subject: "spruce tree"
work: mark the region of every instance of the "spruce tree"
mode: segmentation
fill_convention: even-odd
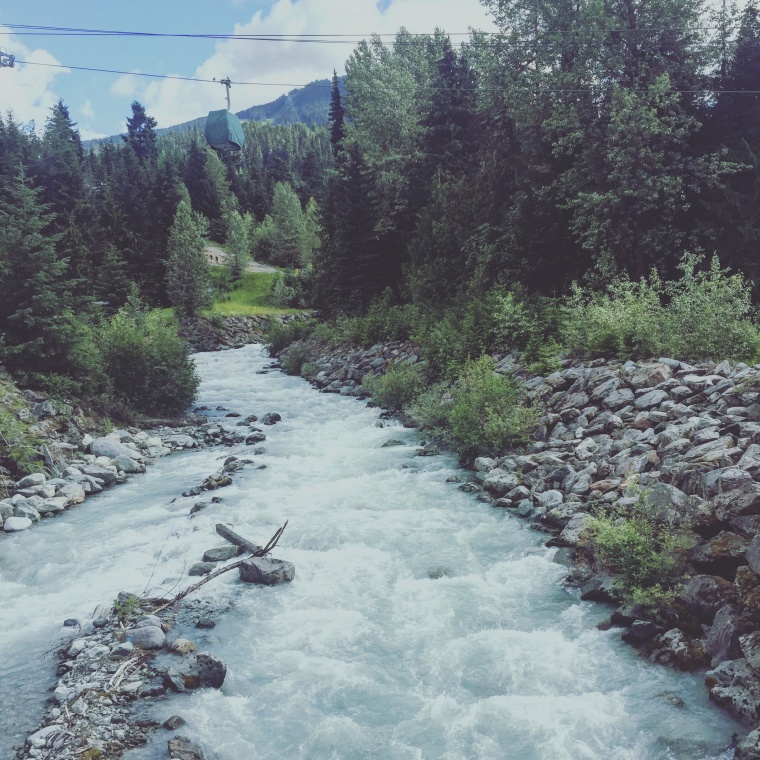
[[[80,370],[81,352],[76,348],[82,333],[82,325],[78,324],[72,308],[74,302],[71,283],[67,278],[67,261],[60,258],[56,250],[57,236],[49,232],[53,217],[39,199],[41,191],[32,187],[21,173],[8,189],[6,199],[0,199],[0,318],[0,328],[4,336],[2,350],[3,359],[11,369],[26,376],[27,381],[34,382],[39,373],[75,377]]]
[[[171,229],[168,242],[167,291],[171,303],[180,316],[194,316],[211,305],[209,266],[204,252],[205,248],[204,226],[201,220],[193,214],[188,199],[183,199],[179,204]]]
[[[345,134],[345,127],[344,123],[345,115],[345,111],[342,105],[338,77],[334,69],[332,81],[331,96],[331,101],[328,120],[330,131],[331,143],[333,148],[333,152],[337,154],[341,147]]]

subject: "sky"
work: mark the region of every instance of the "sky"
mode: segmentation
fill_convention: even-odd
[[[53,104],[62,97],[84,140],[124,132],[132,100],[139,100],[161,128],[190,120],[227,105],[222,84],[159,79],[41,66],[47,64],[210,79],[228,78],[237,83],[231,90],[233,112],[271,101],[297,86],[345,72],[345,62],[358,41],[374,33],[391,35],[403,26],[413,33],[431,33],[438,27],[453,35],[473,29],[494,31],[493,24],[480,0],[215,0],[131,0],[125,4],[103,0],[24,0],[0,0],[0,47],[17,58],[15,68],[0,68],[0,114],[12,111],[17,121],[26,124],[32,121],[40,132]],[[229,34],[348,35],[337,44],[170,38],[57,36],[26,33],[6,25],[18,25],[189,34]],[[273,87],[241,83],[276,83]],[[454,42],[467,38],[452,36]]]

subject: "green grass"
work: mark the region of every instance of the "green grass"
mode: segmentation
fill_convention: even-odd
[[[287,309],[277,308],[269,305],[269,297],[273,282],[275,278],[275,273],[248,272],[242,278],[234,283],[233,290],[217,297],[208,313],[226,316],[247,316],[267,314],[282,314],[297,313],[299,309]]]

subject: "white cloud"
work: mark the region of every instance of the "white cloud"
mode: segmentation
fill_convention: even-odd
[[[86,98],[81,108],[81,112],[83,116],[89,120],[95,119],[95,111],[90,100]]]
[[[126,98],[131,98],[138,94],[140,82],[138,77],[125,74],[115,80],[110,88],[110,92],[115,95]],[[139,69],[135,69],[134,72],[139,73]]]
[[[470,27],[491,30],[493,24],[479,0],[394,0],[380,9],[376,0],[333,0],[329,5],[322,0],[276,0],[267,13],[256,12],[248,23],[235,25],[234,34],[307,34],[352,35],[345,45],[309,43],[226,40],[217,44],[214,54],[197,68],[193,76],[205,79],[230,77],[235,82],[279,82],[282,86],[238,85],[232,88],[232,109],[237,112],[255,104],[268,102],[298,85],[331,76],[334,68],[340,73],[357,40],[369,37],[371,33],[392,34],[403,26],[413,33],[429,33],[438,27],[450,33],[467,32]],[[189,120],[225,106],[224,88],[218,84],[160,80],[146,84],[133,77],[123,77],[118,81],[132,79],[131,91],[118,93],[140,99],[162,127]]]
[[[58,99],[58,95],[52,90],[56,79],[61,74],[71,73],[69,69],[48,68],[44,66],[18,64],[13,68],[0,68],[0,108],[4,113],[11,110],[18,121],[25,123],[33,120],[37,126],[42,126],[49,115],[49,111]],[[24,45],[18,37],[8,36],[4,34],[2,38],[4,45],[13,50],[17,59],[27,61],[31,64],[60,64],[58,60],[45,49],[31,49]],[[3,32],[10,31],[5,27],[0,27]]]

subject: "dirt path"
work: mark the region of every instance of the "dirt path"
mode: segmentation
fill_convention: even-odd
[[[215,265],[220,265],[225,263],[226,258],[226,254],[224,250],[217,246],[211,245],[206,245],[205,252],[210,264]],[[275,268],[269,265],[253,261],[250,261],[245,271],[251,272],[268,273],[272,273],[277,272]]]

